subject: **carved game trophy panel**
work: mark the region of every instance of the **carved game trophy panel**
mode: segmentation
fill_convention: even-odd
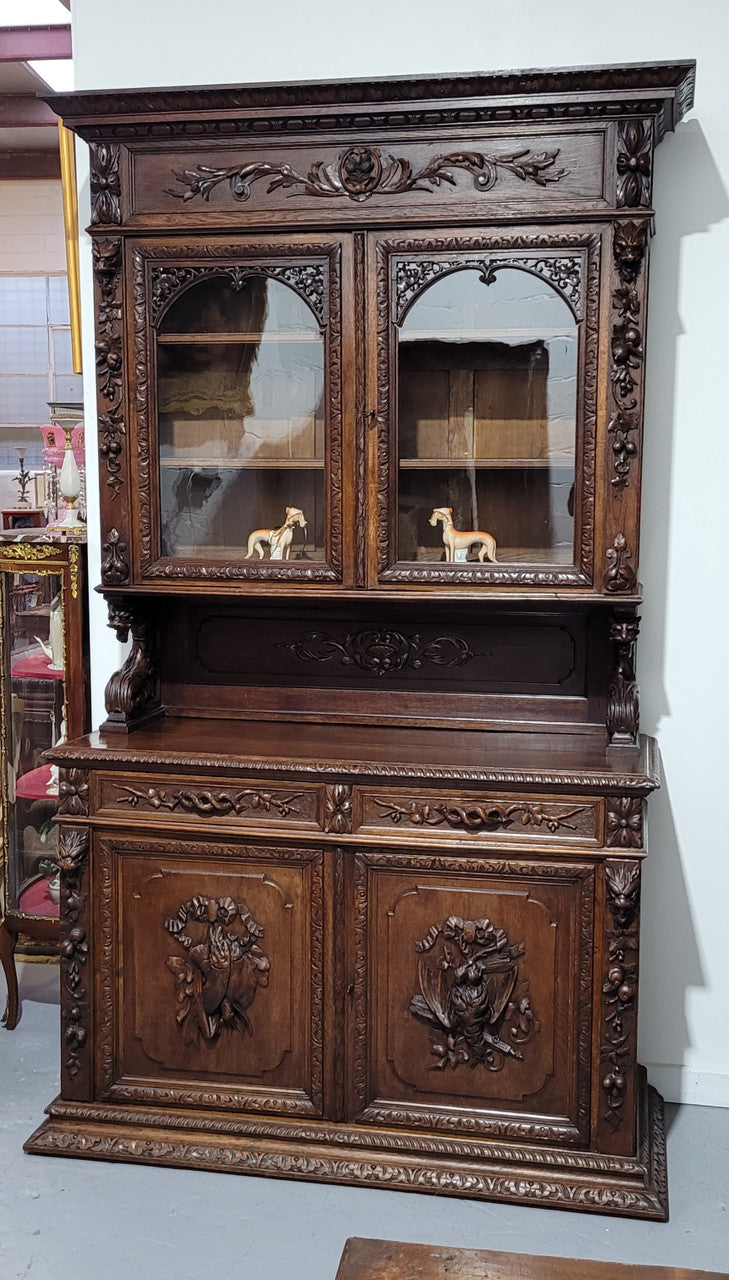
[[[321,1104],[321,967],[321,870],[319,854],[296,850],[254,850],[187,842],[115,840],[102,842],[101,857],[110,875],[114,867],[119,891],[113,898],[120,915],[120,942],[108,937],[105,949],[105,1033],[113,1044],[120,1026],[122,1049],[118,1062],[112,1049],[105,1065],[107,1096],[175,1104],[216,1105],[212,1093],[240,1095],[254,1109],[316,1112]],[[124,976],[116,991],[110,976],[116,962]]]
[[[586,867],[514,863],[492,865],[470,857],[456,869],[454,859],[427,857],[427,867],[419,866],[417,856],[376,854],[362,859],[361,874],[368,882],[367,952],[374,979],[369,994],[372,1035],[369,1045],[358,1046],[367,1062],[364,1117],[381,1123],[414,1124],[484,1132],[499,1130],[496,1115],[509,1116],[513,1133],[522,1125],[539,1135],[584,1140],[589,1111],[589,1058],[586,1054],[592,962],[592,871]]]

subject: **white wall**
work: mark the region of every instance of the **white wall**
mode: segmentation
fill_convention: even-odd
[[[660,737],[667,785],[651,805],[651,849],[645,877],[641,1053],[651,1077],[670,1099],[729,1106],[729,1019],[726,1012],[729,936],[725,915],[729,856],[723,787],[727,784],[729,700],[724,653],[727,645],[726,534],[718,516],[726,509],[729,461],[726,385],[729,281],[729,112],[726,105],[726,50],[729,39],[729,5],[720,0],[603,0],[507,0],[418,0],[373,0],[358,6],[337,0],[273,0],[254,6],[233,0],[174,0],[73,0],[78,88],[196,84],[503,69],[697,58],[697,105],[690,119],[658,149],[656,185],[657,235],[652,248],[642,562],[646,598],[640,654],[644,729]],[[94,682],[98,691],[117,658],[100,628],[94,635]],[[88,262],[85,258],[85,297],[91,297]],[[85,315],[89,356],[91,313]]]

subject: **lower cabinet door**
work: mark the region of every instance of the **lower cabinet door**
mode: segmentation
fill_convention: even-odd
[[[93,853],[100,968],[97,980],[97,1076],[101,1097],[157,1105],[319,1116],[322,1110],[322,853],[320,849],[146,837],[97,834]]]
[[[594,867],[590,862],[438,855],[428,852],[360,852],[349,867],[354,918],[351,1108],[359,1123],[437,1130],[452,1134],[584,1145],[589,1139],[594,890]]]

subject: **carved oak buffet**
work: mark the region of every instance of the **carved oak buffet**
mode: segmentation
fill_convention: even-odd
[[[639,893],[645,798],[659,784],[655,744],[639,735],[634,665],[646,283],[654,147],[692,103],[693,63],[522,74],[58,96],[54,107],[90,146],[103,534],[102,584],[114,629],[133,646],[106,690],[108,719],[100,731],[54,752],[66,778],[60,823],[63,874],[63,1085],[28,1150],[377,1185],[662,1218],[667,1211],[662,1105],[636,1065]]]

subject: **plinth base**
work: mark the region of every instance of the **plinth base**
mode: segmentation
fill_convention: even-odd
[[[119,1161],[376,1187],[661,1220],[668,1218],[663,1099],[641,1076],[637,1156],[621,1157],[558,1148],[471,1141],[449,1142],[450,1154],[428,1152],[425,1135],[316,1122],[234,1117],[229,1115],[166,1111],[57,1100],[48,1107],[49,1118],[30,1137],[24,1147],[28,1153]]]

